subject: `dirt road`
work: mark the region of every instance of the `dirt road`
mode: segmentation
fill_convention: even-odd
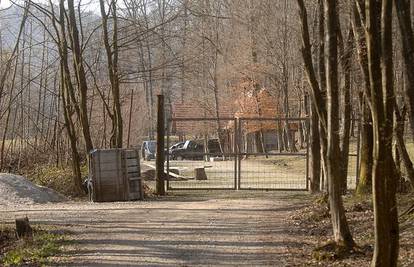
[[[298,255],[291,255],[291,251],[298,251],[303,244],[303,240],[297,241],[298,237],[288,235],[288,226],[283,219],[304,202],[299,193],[218,191],[206,193],[197,192],[193,193],[180,192],[162,199],[140,202],[118,203],[68,203],[26,206],[12,208],[0,207],[2,222],[12,222],[16,216],[27,215],[33,224],[42,225],[52,225],[71,232],[68,237],[72,242],[65,246],[65,254],[59,259],[60,265],[69,266],[285,266],[290,265],[289,259],[301,257]]]

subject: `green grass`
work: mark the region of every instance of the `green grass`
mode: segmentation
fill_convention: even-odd
[[[25,264],[43,266],[47,264],[50,257],[58,254],[62,252],[61,246],[66,236],[59,234],[52,233],[42,230],[35,230],[33,236],[33,240],[16,240],[15,245],[12,249],[6,252],[3,256],[0,261],[3,266],[19,266]]]

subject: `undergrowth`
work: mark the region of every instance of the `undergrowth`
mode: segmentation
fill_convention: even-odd
[[[77,197],[78,195],[74,192],[78,192],[77,191],[74,186],[72,168],[71,170],[70,166],[64,167],[57,167],[53,165],[36,165],[24,174],[29,180],[35,183],[52,189],[67,196],[72,196]],[[82,177],[87,176],[88,170],[86,164],[81,166]]]
[[[1,266],[44,266],[49,263],[49,258],[58,254],[62,252],[61,246],[65,239],[65,235],[61,234],[52,233],[44,230],[36,230],[35,228],[32,239],[28,239],[14,240],[14,241],[0,259]]]

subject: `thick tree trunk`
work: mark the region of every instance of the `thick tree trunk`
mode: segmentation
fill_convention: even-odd
[[[399,237],[398,220],[397,209],[395,195],[396,188],[395,169],[395,164],[392,156],[393,116],[394,103],[395,99],[393,87],[392,32],[392,0],[384,0],[379,3],[375,0],[371,0],[366,3],[365,9],[366,15],[366,34],[368,57],[368,62],[371,92],[371,110],[373,122],[374,136],[373,192],[375,241],[375,247],[372,262],[372,266],[397,266]]]

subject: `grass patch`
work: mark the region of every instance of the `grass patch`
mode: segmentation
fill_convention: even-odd
[[[2,237],[8,240],[8,247],[2,249],[6,250],[1,254],[3,254],[0,259],[1,266],[19,266],[23,265],[36,266],[43,266],[49,263],[49,258],[62,252],[61,246],[65,239],[65,235],[46,231],[47,230],[34,229],[33,235],[33,239],[27,239],[17,240],[14,235],[14,231],[4,229],[0,232]]]
[[[341,244],[337,244],[336,242],[332,241],[330,241],[325,244],[314,249],[312,253],[312,256],[315,260],[320,261],[324,261],[329,260],[331,261],[341,259],[345,257],[349,254],[349,249],[345,246]]]
[[[26,177],[31,181],[35,183],[52,189],[67,196],[79,196],[74,193],[76,192],[73,181],[73,175],[72,170],[69,166],[67,167],[57,167],[53,165],[38,165],[24,173]],[[88,170],[87,166],[83,165],[81,168],[82,176],[87,176]]]
[[[349,248],[343,244],[339,244],[333,241],[330,241],[325,244],[314,249],[312,253],[312,258],[318,261],[332,261],[341,260],[347,258],[351,256],[365,256],[367,252],[369,252],[370,248],[369,246]]]

